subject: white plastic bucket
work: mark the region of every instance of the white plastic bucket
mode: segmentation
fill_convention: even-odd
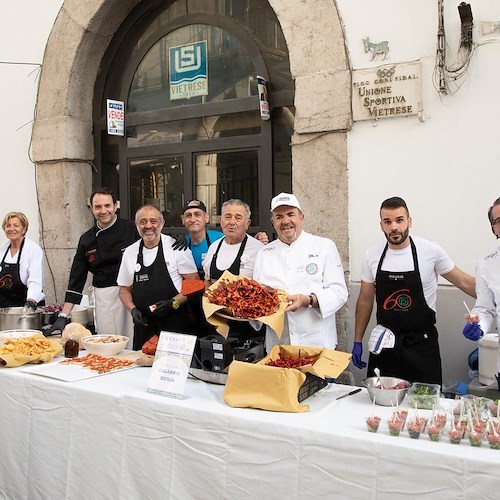
[[[479,354],[478,358],[479,370],[479,375],[478,379],[481,384],[488,385],[496,381],[495,375],[498,373],[497,365],[498,347],[498,333],[487,333],[479,341]]]

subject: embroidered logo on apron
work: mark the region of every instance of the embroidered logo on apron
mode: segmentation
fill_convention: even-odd
[[[409,289],[401,289],[395,291],[386,298],[383,304],[383,308],[386,310],[392,310],[400,312],[408,311],[412,304],[412,299],[409,293]]]
[[[12,277],[10,274],[7,274],[0,278],[0,288],[4,288],[9,289],[12,287],[13,282]]]

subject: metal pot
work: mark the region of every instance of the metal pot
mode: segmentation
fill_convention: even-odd
[[[0,308],[0,331],[9,330],[40,330],[42,326],[42,319],[41,317],[42,311],[38,309],[34,312],[26,313],[23,314],[23,307],[8,307],[4,308]]]

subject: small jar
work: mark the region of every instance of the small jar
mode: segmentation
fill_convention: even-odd
[[[66,342],[65,345],[65,357],[68,358],[73,358],[78,357],[79,353],[79,343],[77,340],[69,338]]]

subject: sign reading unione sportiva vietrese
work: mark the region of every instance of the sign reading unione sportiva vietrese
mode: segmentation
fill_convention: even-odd
[[[405,116],[410,115],[419,115],[422,111],[420,65],[419,61],[410,63],[392,64],[370,68],[354,70],[352,78],[352,107],[354,120],[363,120]]]

